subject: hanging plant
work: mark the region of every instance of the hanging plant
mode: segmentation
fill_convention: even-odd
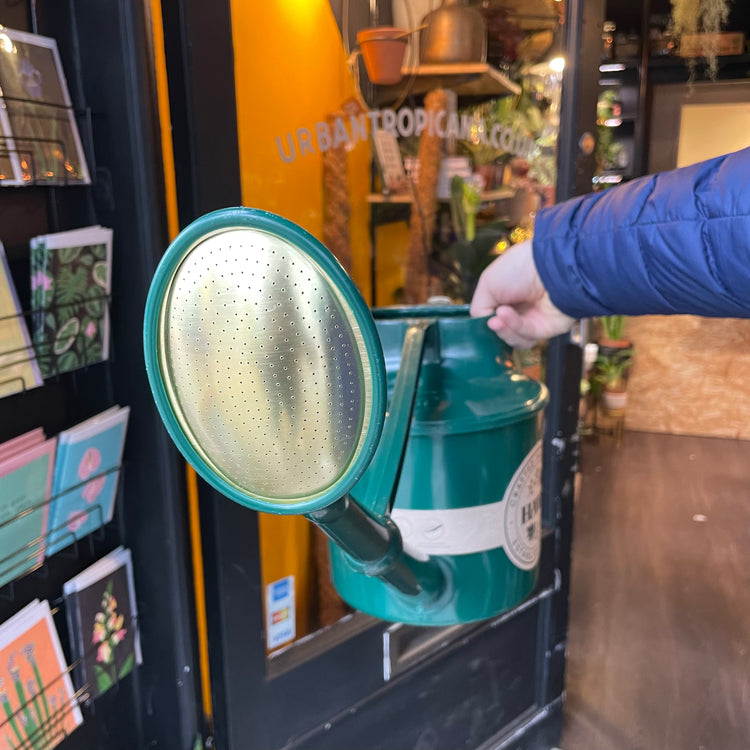
[[[728,19],[732,0],[671,0],[672,10],[672,35],[678,41],[685,35],[699,34],[704,35],[703,51],[710,78],[715,81],[718,70],[718,35],[722,30]],[[690,73],[690,79],[694,80],[696,58],[690,57],[687,62]]]

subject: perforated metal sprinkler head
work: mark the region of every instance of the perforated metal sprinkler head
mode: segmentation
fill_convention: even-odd
[[[427,324],[415,325],[409,339],[412,355],[405,356],[399,389],[406,412],[390,422],[386,444],[378,447],[385,419],[386,382],[382,350],[370,311],[352,281],[330,253],[313,236],[281,217],[255,209],[231,208],[206,215],[184,229],[167,250],[153,278],[145,310],[144,341],[147,374],[160,415],[179,450],[207,482],[230,499],[254,510],[286,514],[305,514],[350,556],[353,567],[392,583],[401,593],[420,598],[427,607],[446,590],[446,578],[438,561],[419,561],[404,553],[398,530],[388,517],[389,501],[378,499],[358,505],[348,494],[374,459],[378,475],[395,485],[406,441]]]

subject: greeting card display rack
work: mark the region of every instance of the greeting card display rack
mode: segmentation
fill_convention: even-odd
[[[76,184],[87,184],[84,180],[71,178],[66,165],[70,163],[68,146],[64,140],[37,136],[27,136],[12,138],[0,135],[0,164],[4,161],[13,169],[9,172],[0,168],[0,187],[34,186],[41,185],[60,186],[65,187]],[[83,124],[79,126],[84,134],[91,129],[91,112],[87,109],[77,112],[71,107],[66,109]],[[43,149],[55,149],[57,152],[52,163],[57,169],[51,169],[42,156]],[[60,105],[47,105],[58,109]],[[37,107],[40,103],[33,102]]]
[[[84,364],[72,370],[61,367],[57,356],[54,351],[55,340],[44,339],[39,341],[33,335],[31,343],[27,346],[16,347],[8,350],[0,348],[0,388],[16,383],[15,391],[26,391],[36,387],[35,383],[29,382],[23,374],[9,374],[10,370],[24,364],[39,364],[44,360],[45,372],[45,380],[53,378],[58,379],[66,372],[75,372],[114,358],[114,344],[110,338],[109,351],[103,359],[97,360],[84,331],[79,329],[67,348],[80,348]],[[15,315],[0,316],[0,326],[5,322],[13,320],[22,321],[30,333],[37,316],[51,312],[79,306],[80,302],[67,304],[52,305],[37,309],[26,309]],[[111,320],[111,295],[103,294],[99,296],[88,298],[86,302],[102,302],[107,308],[107,318]]]
[[[15,585],[26,576],[41,571],[50,562],[45,550],[50,540],[54,540],[55,546],[62,548],[56,554],[65,557],[80,558],[80,546],[85,545],[90,556],[95,559],[100,548],[107,538],[105,527],[109,522],[106,516],[107,510],[98,502],[91,502],[85,511],[86,517],[93,515],[95,530],[81,537],[68,521],[49,527],[41,534],[9,550],[4,548],[0,554],[0,578],[12,577],[11,581],[0,587],[0,600],[15,601]],[[10,531],[31,514],[38,512],[48,514],[56,499],[71,492],[79,491],[88,483],[117,474],[113,517],[111,522],[116,526],[118,536],[122,536],[123,521],[122,504],[123,468],[122,464],[107,470],[93,474],[84,481],[72,486],[42,502],[33,505],[0,523],[0,531]],[[46,577],[43,571],[40,577]]]
[[[97,709],[97,704],[101,706],[106,698],[108,703],[122,702],[125,691],[125,680],[138,681],[137,667],[123,679],[114,673],[111,686],[107,692],[97,696],[97,703],[92,701],[93,681],[89,678],[69,695],[60,700],[48,699],[47,694],[66,679],[71,679],[87,659],[95,655],[99,646],[94,644],[62,671],[51,678],[32,687],[19,684],[12,686],[23,700],[17,709],[4,712],[2,727],[4,732],[12,740],[14,750],[37,750],[56,747],[65,742],[76,742],[78,747],[90,747],[82,743],[92,741],[91,731],[85,732],[86,725],[94,724],[105,729],[101,721],[106,712]],[[52,603],[51,613],[59,632],[64,603],[61,599]],[[66,720],[76,711],[81,713],[83,722],[72,730],[65,726]],[[127,618],[127,627],[138,633],[138,615]],[[87,735],[85,740],[80,738],[83,734]]]
[[[123,465],[109,471],[119,471],[113,520],[80,539],[69,530],[71,544],[45,559],[37,558],[42,538],[20,544],[21,550],[1,550],[0,559],[19,563],[19,577],[0,588],[0,623],[7,621],[35,599],[49,601],[70,674],[81,662],[73,658],[62,586],[121,544],[132,551],[142,663],[105,693],[89,700],[90,684],[79,685],[72,699],[48,714],[31,735],[13,742],[19,749],[56,746],[66,750],[130,750],[191,747],[203,730],[195,643],[188,528],[185,514],[183,469],[153,407],[143,366],[141,336],[143,301],[160,256],[168,241],[164,217],[160,143],[152,125],[157,119],[150,54],[151,31],[144,3],[102,3],[97,0],[29,0],[4,5],[3,27],[55,38],[72,103],[60,117],[75,117],[90,181],[47,174],[37,152],[57,151],[63,163],[69,160],[70,140],[41,133],[13,141],[6,126],[0,133],[0,167],[24,160],[28,177],[0,191],[0,237],[31,338],[36,311],[31,305],[29,240],[36,236],[97,225],[113,229],[112,290],[106,298],[110,328],[110,359],[70,371],[52,361],[41,386],[20,382],[17,393],[0,398],[0,443],[41,426],[49,438],[117,404],[131,406]],[[68,735],[60,734],[60,718],[78,704],[84,722]],[[1,736],[14,736],[10,720],[0,711]],[[33,348],[18,353],[30,361],[41,357]],[[94,504],[88,511],[105,516],[103,509]],[[3,528],[21,520],[17,517],[3,520]]]

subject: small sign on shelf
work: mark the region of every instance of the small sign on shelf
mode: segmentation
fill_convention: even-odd
[[[745,34],[741,32],[724,32],[720,33],[685,34],[681,37],[679,49],[680,56],[690,58],[714,55],[720,56],[743,55],[745,48]]]
[[[383,186],[383,191],[388,194],[403,194],[407,192],[409,185],[397,139],[393,133],[384,129],[375,129],[373,133],[374,148]]]

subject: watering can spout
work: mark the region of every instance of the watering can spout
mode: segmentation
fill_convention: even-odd
[[[344,553],[348,567],[360,574],[380,579],[405,596],[415,598],[411,605],[427,609],[442,600],[451,587],[451,578],[437,558],[418,559],[404,550],[400,530],[390,517],[398,485],[415,404],[421,367],[428,334],[435,324],[435,319],[423,318],[408,321],[401,352],[401,360],[382,434],[373,459],[351,492],[330,505],[308,514],[308,519],[317,524]]]
[[[307,514],[308,519],[320,527],[323,531],[348,557],[347,562],[355,571],[384,581],[406,596],[419,598],[426,604],[440,600],[448,589],[448,580],[440,564],[436,559],[418,560],[404,551],[401,535],[396,525],[388,518],[375,516],[366,510],[347,495],[326,507]]]

